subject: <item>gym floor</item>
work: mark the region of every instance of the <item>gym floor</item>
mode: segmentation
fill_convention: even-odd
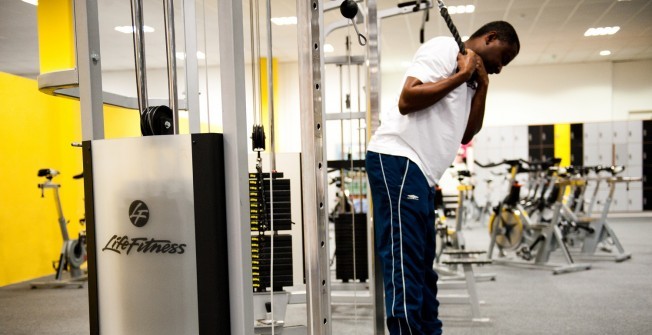
[[[445,304],[440,307],[440,316],[444,324],[444,333],[448,335],[463,334],[503,335],[520,334],[652,334],[652,217],[611,218],[610,223],[627,251],[633,254],[632,259],[621,263],[606,261],[594,261],[592,270],[554,276],[550,271],[524,269],[495,265],[477,268],[476,273],[494,273],[497,277],[496,282],[478,282],[478,293],[483,303],[480,308],[482,316],[491,319],[486,323],[474,323],[470,321],[471,315],[470,306]],[[18,335],[23,334],[89,334],[87,289],[30,289],[28,283],[21,283],[0,288],[0,334]],[[332,306],[333,334],[373,334],[371,306]],[[476,226],[464,231],[470,249],[486,249],[488,245],[488,235],[485,227]],[[285,324],[295,324],[302,321],[288,319]],[[441,290],[440,294],[450,294],[456,291]],[[302,313],[289,313],[289,315],[306,315]],[[291,306],[291,308],[306,308],[303,306]]]

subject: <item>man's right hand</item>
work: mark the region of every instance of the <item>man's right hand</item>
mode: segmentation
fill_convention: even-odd
[[[457,58],[459,73],[465,76],[465,81],[470,80],[474,73],[477,67],[477,54],[472,50],[467,48],[466,50],[467,52],[465,56],[459,52]]]

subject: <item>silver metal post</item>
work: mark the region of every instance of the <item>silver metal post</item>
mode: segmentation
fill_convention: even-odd
[[[103,103],[102,92],[100,47],[99,26],[97,0],[75,0],[74,5],[74,10],[78,76],[80,108],[81,112],[82,132],[82,140],[104,139]]]
[[[270,148],[270,171],[276,171],[275,158],[275,148],[274,115],[273,81],[273,71],[272,66],[273,62],[272,45],[271,5],[271,0],[267,0],[266,5],[267,19],[266,17],[267,33],[267,70],[268,92],[268,107],[269,117],[268,115],[270,130],[269,128]]]
[[[132,23],[133,29],[134,52],[135,58],[136,83],[137,87],[138,103],[140,113],[143,114],[148,105],[147,83],[146,74],[146,66],[144,42],[143,13],[142,8],[143,10],[142,0],[131,0]]]
[[[380,97],[381,88],[380,67],[380,43],[378,34],[380,22],[376,0],[366,0],[367,14],[367,36],[368,40],[367,47],[367,117],[366,122],[367,134],[367,138],[371,137],[379,125]],[[371,194],[367,193],[370,204],[370,215],[368,215],[368,242],[369,248],[368,257],[370,280],[370,294],[373,296],[374,318],[373,326],[375,335],[385,335],[384,283],[383,283],[382,270],[379,257],[375,254],[375,233],[371,200]]]
[[[300,92],[302,152],[301,158],[302,168],[303,201],[305,270],[306,276],[307,324],[308,334],[331,334],[331,326],[329,265],[326,188],[327,182],[325,154],[324,108],[323,93],[324,86],[322,75],[324,69],[323,54],[323,2],[318,0],[297,0],[298,33]]]
[[[248,184],[246,105],[244,59],[244,43],[242,21],[242,1],[218,0],[219,45],[221,69],[221,87],[224,134],[225,174],[226,187],[227,225],[228,240],[231,335],[253,335],[254,331],[252,282],[250,229],[248,215],[249,211]]]
[[[186,97],[189,122],[189,130],[191,134],[200,133],[200,118],[199,95],[199,80],[198,71],[197,50],[197,34],[195,1],[183,1],[183,9],[184,27],[185,39],[184,37],[186,55],[185,60],[186,88]]]
[[[178,135],[179,131],[177,83],[176,68],[176,54],[174,20],[174,9],[173,0],[164,0],[164,19],[166,43],[167,61],[168,83],[169,106],[173,113],[173,133]],[[196,55],[186,55],[186,58],[191,57],[196,57]]]

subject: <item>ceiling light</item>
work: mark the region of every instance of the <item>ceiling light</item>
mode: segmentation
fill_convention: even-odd
[[[32,5],[37,6],[38,4],[38,0],[22,0],[22,1]]]
[[[467,35],[463,36],[462,35],[461,39],[463,42],[467,41],[469,38],[469,36],[465,36]]]
[[[295,16],[291,16],[293,17],[281,17],[271,18],[271,20],[274,24],[279,25],[296,25],[297,23],[297,17]]]
[[[130,34],[134,32],[134,26],[117,26],[113,29],[115,30],[126,34]],[[155,31],[152,27],[144,25],[143,27],[143,31],[146,33],[154,32]]]
[[[448,9],[449,14],[457,14],[472,13],[476,10],[474,5],[460,5],[458,6],[449,6]]]
[[[619,31],[621,27],[617,26],[612,26],[614,27],[607,27],[589,28],[583,35],[587,37],[592,36],[599,36],[612,35]]]
[[[606,56],[611,55],[611,51],[607,50],[603,50],[598,53],[602,56]]]
[[[324,47],[324,52],[326,53],[330,53],[334,52],[334,49],[333,45],[329,44],[325,44]]]
[[[197,51],[197,59],[198,59],[202,60],[206,58],[205,55],[206,54],[200,51]]]

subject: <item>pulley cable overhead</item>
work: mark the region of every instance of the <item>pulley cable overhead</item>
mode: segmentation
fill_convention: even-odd
[[[355,0],[344,0],[340,6],[340,12],[345,18],[350,19],[353,25],[357,35],[358,41],[361,46],[365,46],[367,43],[367,39],[364,35],[359,32],[355,18],[358,13],[362,16],[364,21],[364,16],[359,9],[357,4]]]
[[[467,54],[464,42],[462,40],[457,29],[452,20],[446,6],[442,0],[437,0],[439,9],[440,9],[440,13],[443,18],[453,37],[459,48],[461,54],[465,55]],[[477,89],[476,74],[475,72],[467,82],[467,86],[473,89]]]

